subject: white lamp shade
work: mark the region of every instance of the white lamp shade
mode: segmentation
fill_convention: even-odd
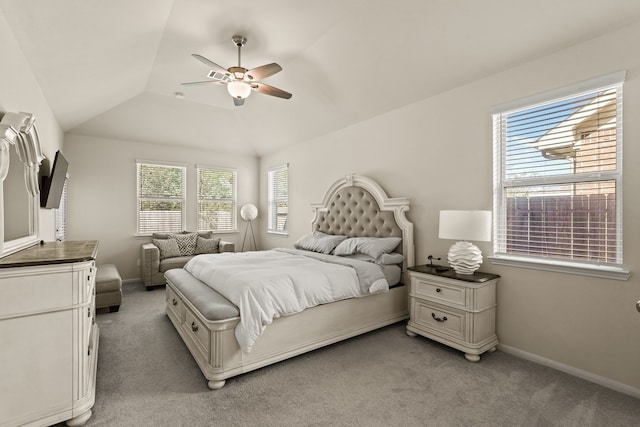
[[[250,85],[242,81],[233,81],[229,83],[228,82],[227,87],[228,93],[235,98],[244,99],[248,97],[251,93],[251,89]]]
[[[257,207],[254,205],[250,203],[243,205],[240,210],[240,214],[243,220],[251,221],[257,218],[258,212]]]
[[[473,210],[469,211],[455,210],[445,210],[440,211],[439,224],[439,239],[445,239],[471,241],[491,241],[491,211],[487,211]]]

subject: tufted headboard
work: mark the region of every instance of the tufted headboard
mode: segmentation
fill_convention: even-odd
[[[351,237],[402,237],[402,243],[395,251],[404,254],[403,273],[406,273],[406,268],[414,265],[414,249],[413,224],[405,217],[410,205],[408,198],[388,198],[384,190],[372,179],[357,175],[348,175],[333,183],[326,193],[322,203],[312,205],[314,212],[314,217],[312,221],[312,230],[318,230],[328,234],[337,235],[345,235]]]

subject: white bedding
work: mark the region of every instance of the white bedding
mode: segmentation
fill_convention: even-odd
[[[226,253],[196,256],[185,265],[184,269],[222,295],[238,307],[240,314],[240,321],[235,331],[236,338],[243,352],[249,352],[264,329],[268,325],[276,318],[296,313],[317,305],[388,290],[388,284],[379,266],[371,263],[292,249],[278,249],[266,251],[235,253]]]

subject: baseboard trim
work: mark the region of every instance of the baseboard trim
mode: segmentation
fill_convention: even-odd
[[[640,389],[635,387],[612,380],[559,362],[503,344],[499,344],[498,347],[499,350],[530,361],[555,369],[611,389],[631,396],[640,399]]]

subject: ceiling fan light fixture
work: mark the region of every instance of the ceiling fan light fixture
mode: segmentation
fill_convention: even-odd
[[[251,93],[251,86],[243,81],[233,81],[229,83],[228,82],[227,87],[228,92],[233,98],[243,99],[247,98]]]

